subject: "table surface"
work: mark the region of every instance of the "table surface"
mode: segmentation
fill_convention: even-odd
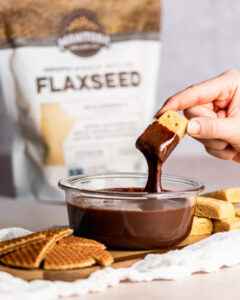
[[[196,274],[190,277],[174,281],[156,281],[145,283],[122,283],[116,287],[110,288],[100,293],[91,294],[80,297],[63,298],[68,300],[87,299],[91,300],[125,299],[150,299],[159,299],[170,300],[182,299],[186,300],[191,299],[197,300],[210,299],[226,300],[226,295],[230,300],[239,299],[240,285],[240,265],[230,268],[224,268],[217,273],[207,274]],[[0,197],[0,228],[11,227],[21,227],[32,230],[36,230],[54,225],[65,225],[68,223],[66,209],[65,205],[58,205],[39,203],[29,203],[16,201],[11,198]]]

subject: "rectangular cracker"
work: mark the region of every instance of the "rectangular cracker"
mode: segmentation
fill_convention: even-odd
[[[202,235],[211,234],[213,230],[213,224],[211,220],[207,218],[200,217],[194,216],[193,221],[192,229],[191,230],[190,235]]]
[[[47,239],[27,245],[2,257],[0,260],[3,264],[8,265],[14,267],[24,268],[31,269],[38,268],[40,265],[47,252],[55,243],[54,237],[50,239]]]
[[[227,201],[233,203],[240,203],[240,187],[231,187],[233,188],[228,188],[221,190],[216,191],[205,194],[204,196],[211,197],[222,200]]]
[[[167,110],[157,121],[158,123],[166,127],[178,135],[180,139],[184,136],[187,130],[187,128],[188,120],[183,116],[176,112],[172,110]]]
[[[235,215],[235,211],[234,207],[231,203],[225,202],[227,201],[218,200],[208,197],[202,197],[202,196],[197,199],[195,208],[194,215],[201,217],[203,217],[215,219],[220,219],[233,218]]]
[[[214,223],[214,229],[213,231],[214,233],[219,232],[234,230],[236,229],[240,229],[240,218],[238,217],[233,217],[235,218],[220,220],[215,220]]]

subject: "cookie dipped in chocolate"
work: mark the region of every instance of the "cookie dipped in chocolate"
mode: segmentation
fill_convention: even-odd
[[[145,131],[138,139],[136,143],[136,147],[142,152],[146,159],[148,166],[148,179],[144,191],[149,192],[157,192],[157,193],[162,191],[161,180],[162,169],[162,165],[167,158],[176,146],[180,139],[178,135],[171,131],[166,127],[162,125],[156,121],[148,127]]]
[[[187,126],[187,119],[184,117],[173,111],[167,111],[156,121],[150,125],[136,141],[136,147],[142,152],[146,159],[148,166],[148,179],[144,191],[152,193],[156,192],[157,193],[162,191],[161,181],[162,167],[163,164],[185,134]]]

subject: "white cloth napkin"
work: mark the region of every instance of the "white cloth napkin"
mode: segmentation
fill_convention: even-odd
[[[53,282],[44,280],[36,280],[29,282],[16,278],[5,272],[0,272],[0,299],[3,300],[43,300],[55,299],[61,296],[81,295],[91,292],[97,292],[102,291],[108,287],[115,286],[121,282],[127,280],[135,282],[148,281],[156,279],[164,279],[173,280],[185,277],[197,272],[215,272],[223,266],[231,266],[240,263],[240,230],[228,232],[215,234],[203,240],[179,250],[175,250],[164,254],[149,254],[142,260],[127,268],[114,269],[110,267],[104,268],[95,272],[87,279],[76,280],[75,282],[67,282],[57,281]],[[19,228],[0,229],[0,240],[12,238],[27,234],[29,231]]]

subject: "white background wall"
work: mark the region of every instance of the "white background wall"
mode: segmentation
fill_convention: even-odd
[[[159,81],[159,101],[157,106],[159,106],[171,95],[178,91],[198,82],[217,75],[230,68],[234,68],[240,71],[240,0],[163,0],[164,7],[163,32],[163,56]],[[205,155],[202,147],[196,142],[189,138],[184,138],[184,141],[181,143],[173,154],[173,156],[184,155]]]
[[[163,46],[162,62],[161,66],[159,80],[158,99],[155,110],[172,94],[188,86],[211,77],[215,76],[227,69],[232,68],[240,70],[240,0],[163,0],[163,30],[162,34]],[[2,99],[0,99],[0,152],[10,151],[11,135],[10,125],[7,119],[4,106]],[[201,146],[190,138],[186,138],[176,150],[173,156],[191,155],[205,155]]]

